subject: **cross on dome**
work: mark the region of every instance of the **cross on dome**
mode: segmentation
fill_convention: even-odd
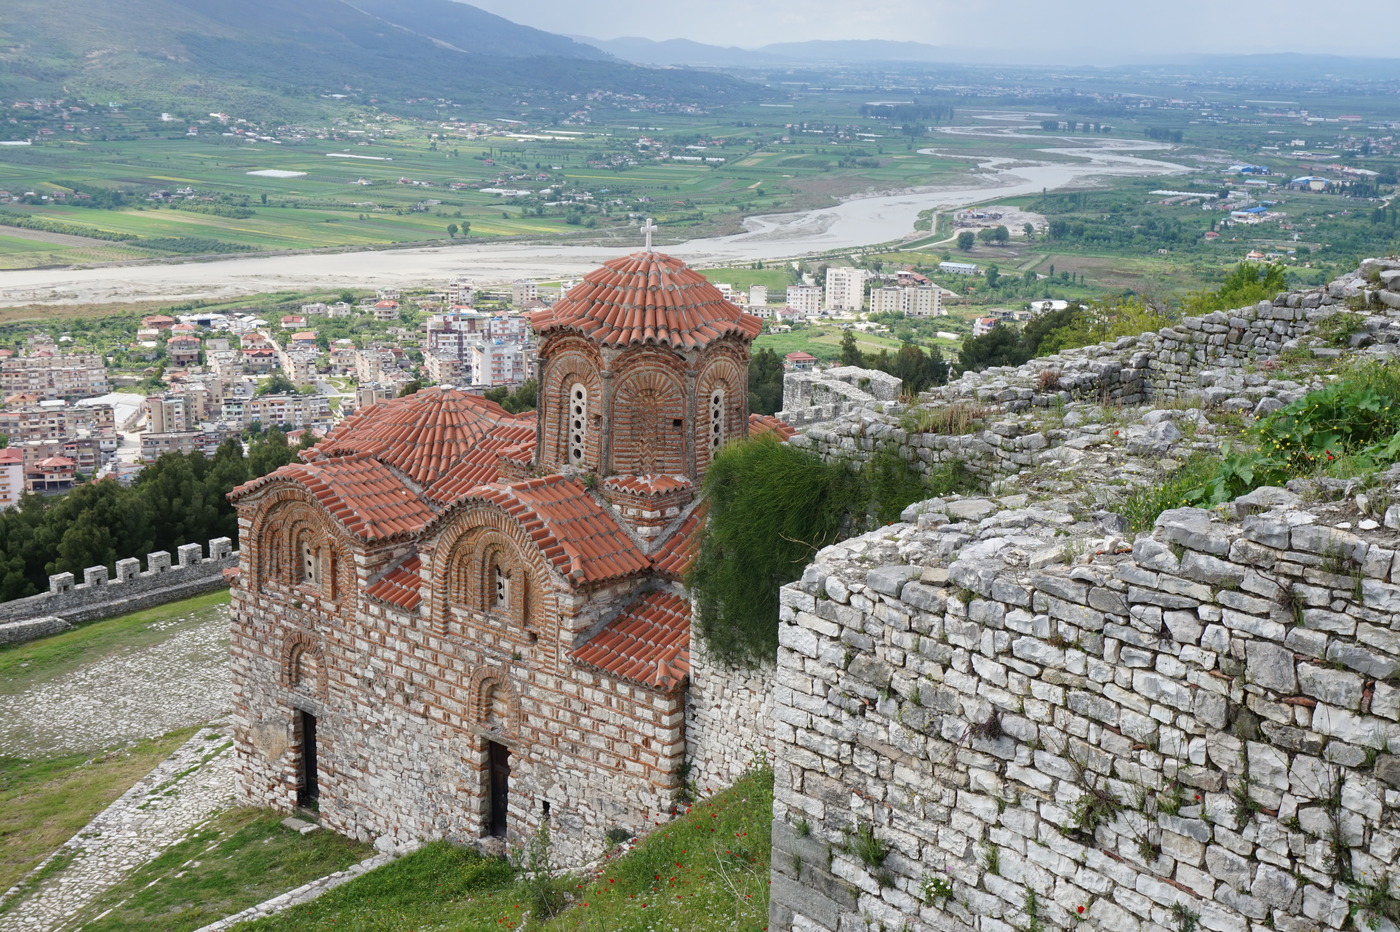
[[[645,248],[648,253],[653,252],[652,237],[653,233],[660,229],[653,223],[652,218],[647,217],[641,230],[645,235]]]

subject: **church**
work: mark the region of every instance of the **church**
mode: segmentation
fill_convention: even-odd
[[[233,582],[231,641],[237,795],[249,805],[316,809],[327,827],[362,839],[501,839],[519,846],[548,822],[559,863],[576,863],[599,854],[610,831],[636,832],[673,807],[709,733],[719,742],[755,729],[743,697],[706,693],[698,718],[688,596],[682,582],[702,519],[697,491],[715,451],[732,439],[767,430],[789,436],[786,424],[747,413],[747,369],[760,321],[729,302],[700,274],[649,247],[593,270],[553,306],[531,315],[539,340],[538,411],[514,416],[479,395],[437,386],[356,412],[297,462],[239,487],[230,496],[240,517],[241,563]]]

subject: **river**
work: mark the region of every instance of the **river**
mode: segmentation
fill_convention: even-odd
[[[584,246],[462,241],[442,246],[82,268],[0,271],[0,306],[226,298],[262,292],[421,287],[462,275],[484,285],[517,279],[575,278],[627,250],[627,246]],[[980,157],[968,183],[923,187],[899,192],[853,197],[830,207],[746,219],[742,233],[696,239],[664,247],[665,251],[697,267],[795,257],[898,240],[912,231],[919,212],[930,209],[952,209],[995,199],[1067,187],[1094,177],[1164,175],[1186,171],[1184,166],[1131,153],[1167,150],[1159,143],[1090,137],[1064,140],[1070,145],[1039,150],[1076,161],[1037,162]],[[1025,138],[1011,128],[955,127],[945,131],[958,134]],[[923,149],[921,154],[944,155],[936,149]]]

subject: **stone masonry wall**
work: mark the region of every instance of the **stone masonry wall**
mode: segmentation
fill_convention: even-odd
[[[28,640],[61,630],[69,625],[138,610],[218,589],[226,585],[223,570],[237,565],[239,555],[227,537],[209,541],[207,557],[199,543],[179,546],[174,566],[167,551],[148,553],[144,572],[138,559],[128,558],[116,562],[116,579],[110,579],[107,567],[92,567],[84,570],[84,582],[76,584],[71,572],[50,576],[50,591],[0,604],[0,643]],[[60,623],[58,627],[34,622],[54,618]]]
[[[1047,408],[1080,398],[1115,405],[1143,405],[1197,395],[1232,397],[1201,378],[1207,370],[1242,370],[1248,360],[1275,355],[1297,344],[1318,319],[1346,309],[1347,303],[1368,305],[1380,312],[1400,306],[1400,273],[1400,262],[1370,259],[1356,271],[1312,292],[1282,292],[1273,301],[1185,320],[1163,330],[1036,359],[1018,367],[996,367],[964,376],[924,394],[914,410],[895,403],[800,408],[794,424],[809,425],[795,441],[825,457],[862,463],[885,447],[927,467],[954,460],[964,462],[975,476],[986,481],[1014,474],[1052,440],[1013,420],[1015,413]],[[975,412],[989,422],[987,428],[952,436],[921,426],[922,411],[953,405]],[[1400,335],[1369,327],[1373,339],[1394,342]]]
[[[1155,459],[1176,461],[1192,448],[1172,422],[1206,424],[1198,407],[1260,415],[1300,397],[1307,386],[1268,378],[1269,357],[1298,345],[1336,356],[1307,337],[1314,322],[1348,307],[1359,312],[1348,344],[1375,359],[1400,354],[1400,260],[1372,260],[1324,288],[1021,366],[972,374],[925,397],[926,403],[988,406],[988,430],[954,437],[919,433],[916,411],[867,409],[797,439],[825,456],[860,460],[889,445],[928,465],[961,454],[1001,497],[934,499],[906,509],[903,522],[827,548],[782,597],[774,721],[775,795],[770,928],[777,930],[992,932],[1081,928],[1134,932],[1390,929],[1400,904],[1400,526],[1400,467],[1366,489],[1330,478],[1256,491],[1221,509],[1166,511],[1151,534],[1126,543],[1118,516],[1088,510],[1101,497],[1083,488],[1111,475],[1149,475]],[[1110,408],[1169,401],[1170,410],[1126,412],[1105,428],[1078,399]],[[1048,482],[1020,471],[1057,464],[1072,472]],[[1054,404],[1064,429],[1047,429],[1031,412]],[[1046,487],[1066,489],[1064,502],[1036,496]]]
[[[772,758],[773,738],[771,728],[775,671],[771,662],[752,668],[734,667],[720,662],[709,653],[698,631],[693,628],[691,636],[691,671],[685,711],[686,759],[689,780],[694,786],[715,788],[729,786],[755,764]]]
[[[1082,564],[1039,566],[1010,537],[978,541],[945,568],[927,564],[926,531],[948,520],[936,511],[828,549],[782,597],[776,719],[776,782],[771,929],[864,931],[870,928],[999,932],[1029,928],[1100,928],[1123,932],[1199,928],[1228,931],[1345,929],[1353,904],[1400,875],[1400,584],[1400,535],[1372,520],[1359,532],[1345,509],[1307,508],[1289,491],[1264,488],[1235,503],[1232,517],[1191,508],[1169,512],[1127,552],[1105,552]]]

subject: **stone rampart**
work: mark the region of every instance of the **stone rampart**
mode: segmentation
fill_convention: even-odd
[[[691,673],[685,713],[687,779],[696,787],[712,789],[731,785],[747,770],[772,757],[772,719],[775,672],[772,662],[751,669],[724,664],[710,653],[698,631],[693,628],[691,638]]]
[[[900,396],[901,379],[882,371],[848,366],[785,373],[783,384],[783,410],[776,416],[794,426],[823,422],[866,407],[896,402]]]
[[[1368,260],[1356,271],[1314,291],[1281,293],[1272,301],[1184,320],[1165,329],[1036,359],[1018,367],[997,367],[969,374],[923,394],[913,409],[894,402],[829,403],[794,409],[794,425],[807,427],[794,442],[829,458],[843,457],[860,465],[883,447],[927,468],[955,459],[966,464],[976,477],[987,480],[1015,474],[1056,438],[1043,433],[1033,418],[1015,416],[1086,400],[1112,406],[1175,405],[1193,397],[1205,404],[1228,403],[1249,411],[1263,398],[1280,393],[1259,389],[1269,378],[1245,365],[1251,360],[1266,360],[1300,344],[1317,321],[1357,306],[1365,318],[1362,337],[1354,343],[1393,348],[1400,342],[1400,327],[1393,314],[1400,306],[1400,260]],[[937,413],[951,408],[964,418],[980,418],[981,428],[960,433],[937,426]]]
[[[166,550],[148,554],[144,572],[138,559],[128,558],[115,562],[116,578],[112,579],[106,566],[86,568],[82,583],[76,583],[72,572],[51,575],[48,592],[0,604],[0,644],[28,640],[60,631],[70,625],[134,611],[218,589],[227,584],[222,571],[237,565],[239,555],[227,537],[209,541],[207,556],[199,543],[179,546],[174,564]]]
[[[796,438],[825,456],[859,460],[889,446],[926,465],[960,457],[993,485],[988,498],[931,500],[907,509],[902,522],[827,548],[780,599],[780,645],[773,702],[775,785],[770,929],[809,932],[983,932],[1091,928],[1121,932],[1394,929],[1385,915],[1400,913],[1400,510],[1400,467],[1379,476],[1366,491],[1331,478],[1256,491],[1218,510],[1179,509],[1161,514],[1152,533],[1129,543],[1097,484],[1152,476],[1153,461],[1211,447],[1216,437],[1202,410],[1263,414],[1299,397],[1314,381],[1271,381],[1268,358],[1311,341],[1309,327],[1346,305],[1359,312],[1349,344],[1373,358],[1394,357],[1400,337],[1400,261],[1371,261],[1328,287],[1017,367],[973,374],[926,396],[926,403],[986,408],[983,430],[952,436],[917,430],[925,411],[869,408]],[[1159,400],[1165,409],[1111,412]]]
[[[1385,527],[1363,532],[1281,490],[1260,490],[1235,505],[1235,519],[1193,508],[1167,512],[1130,552],[1101,554],[1085,563],[1034,568],[1005,537],[969,546],[947,569],[919,564],[921,532],[908,524],[826,550],[799,582],[783,590],[778,674],[772,928],[1009,931],[1037,916],[1049,928],[1072,928],[1081,918],[1117,932],[1174,928],[1189,914],[1211,930],[1346,928],[1351,905],[1395,877],[1400,832],[1400,536]]]

